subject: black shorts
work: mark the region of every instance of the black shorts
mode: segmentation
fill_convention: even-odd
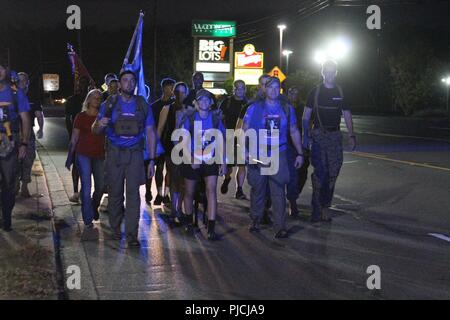
[[[181,174],[185,179],[192,180],[198,180],[205,177],[212,176],[218,176],[219,172],[219,165],[215,164],[201,164],[199,168],[194,170],[190,164],[183,164],[181,168]]]

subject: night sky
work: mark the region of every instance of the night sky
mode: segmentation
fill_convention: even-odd
[[[413,33],[417,30],[431,30],[435,37],[434,41],[442,53],[448,55],[450,34],[450,1],[347,1],[347,3],[380,3],[382,10],[383,30],[370,32],[366,27],[366,6],[354,7],[326,6],[330,1],[305,1],[293,0],[259,1],[230,0],[188,1],[157,1],[156,17],[153,13],[154,1],[128,0],[69,1],[65,0],[0,0],[0,49],[10,48],[12,64],[16,69],[27,70],[33,74],[38,74],[39,57],[38,50],[40,45],[45,72],[58,72],[70,78],[69,67],[66,54],[66,42],[72,42],[77,49],[77,32],[66,30],[65,23],[67,18],[66,7],[72,4],[80,5],[82,14],[82,28],[81,32],[83,60],[97,81],[102,75],[119,67],[128,46],[140,9],[146,12],[144,23],[144,62],[147,70],[152,69],[153,53],[153,22],[157,27],[159,56],[166,54],[163,50],[171,33],[176,33],[180,47],[192,46],[190,34],[190,22],[194,19],[221,20],[236,20],[237,24],[236,50],[240,50],[248,42],[255,44],[258,51],[265,51],[266,67],[270,68],[278,62],[278,30],[275,26],[282,21],[288,26],[284,34],[284,47],[295,51],[290,60],[290,69],[314,68],[311,57],[313,52],[323,41],[337,35],[345,35],[352,39],[354,56],[346,69],[350,73],[370,59],[377,41],[399,28],[407,28],[405,33]],[[302,7],[318,4],[305,14],[298,13]],[[159,70],[158,77],[169,75],[170,70]],[[187,69],[192,69],[192,62],[186,64]],[[70,87],[68,80],[63,86]],[[377,45],[384,44],[382,39]]]

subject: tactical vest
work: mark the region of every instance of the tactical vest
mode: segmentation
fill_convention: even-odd
[[[117,118],[113,126],[115,135],[129,137],[136,136],[143,132],[145,125],[145,121],[147,117],[148,111],[148,105],[145,101],[141,96],[136,96],[136,109],[134,115],[129,115],[123,114],[120,105],[118,102],[118,98],[117,94],[112,96],[108,97],[105,103],[106,107],[105,116],[106,117],[111,119],[114,108],[116,108]]]

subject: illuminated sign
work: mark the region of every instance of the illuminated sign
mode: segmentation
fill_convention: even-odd
[[[286,78],[286,77],[282,71],[276,66],[268,73],[268,74],[273,77],[276,77],[280,79],[280,82],[283,82]]]
[[[235,68],[255,68],[262,69],[264,66],[264,54],[261,52],[257,52],[255,51],[255,47],[251,44],[246,44],[242,52],[236,52],[235,55]]]
[[[244,81],[246,85],[258,85],[258,82],[259,78],[263,73],[263,69],[235,69],[234,78],[236,80],[242,80]]]
[[[192,36],[223,37],[236,37],[236,22],[232,21],[213,21],[197,20],[193,20],[192,23]]]
[[[197,62],[196,65],[196,71],[203,72],[230,72],[231,68],[230,63],[209,63]]]
[[[224,40],[204,39],[199,39],[198,46],[198,54],[197,61],[206,62],[210,62],[229,61],[229,42]]]
[[[53,91],[58,91],[59,89],[59,75],[57,74],[44,74],[42,75],[43,79],[43,85],[44,91],[48,92]]]

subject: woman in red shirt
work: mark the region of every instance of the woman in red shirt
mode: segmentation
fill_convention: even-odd
[[[91,129],[92,125],[96,119],[102,99],[102,94],[100,90],[94,89],[88,93],[83,104],[82,112],[75,117],[73,129],[66,166],[69,170],[72,163],[74,154],[76,154],[76,162],[80,173],[81,185],[82,215],[85,226],[89,229],[93,229],[93,220],[97,221],[99,218],[98,208],[103,194],[104,186],[104,175],[105,139],[104,135],[97,135],[92,133]],[[94,178],[94,192],[91,198],[91,178],[92,174]]]

